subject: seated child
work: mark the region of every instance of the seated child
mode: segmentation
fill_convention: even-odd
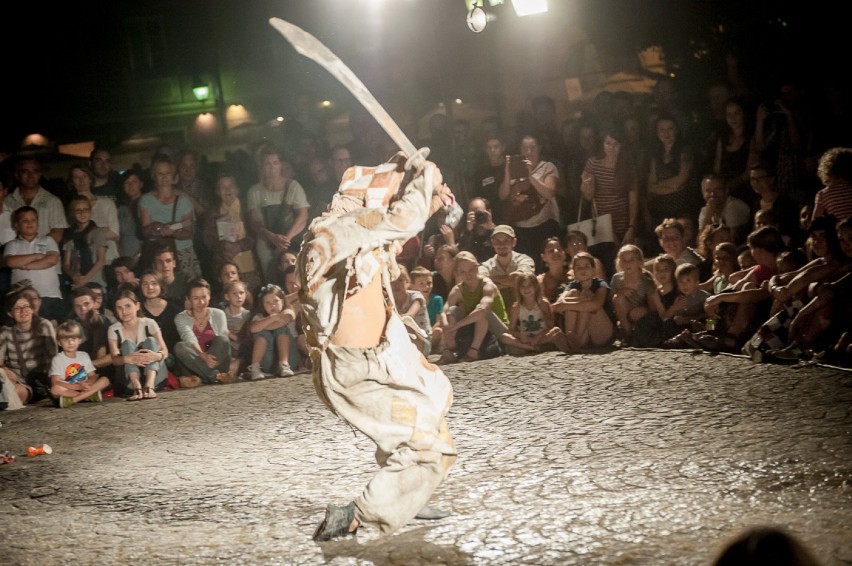
[[[681,264],[675,271],[679,295],[674,302],[660,317],[663,321],[663,329],[664,347],[693,347],[694,345],[680,341],[675,338],[684,330],[700,332],[703,328],[705,319],[704,306],[706,299],[711,295],[699,287],[700,270],[697,266],[689,264]]]
[[[517,298],[510,310],[508,331],[501,335],[500,342],[505,345],[510,354],[518,355],[532,352],[536,353],[558,348],[566,353],[569,349],[569,343],[563,331],[554,324],[554,316],[549,301],[543,297],[540,282],[535,274],[520,274],[516,280],[514,294]]]
[[[51,382],[50,393],[58,408],[66,408],[84,400],[99,402],[103,400],[102,391],[110,386],[110,381],[104,376],[99,376],[88,354],[78,350],[82,336],[82,327],[75,321],[67,321],[60,324],[57,331],[57,337],[61,351],[52,357],[49,375]]]
[[[248,290],[245,282],[238,280],[232,280],[225,284],[224,291],[224,304],[223,309],[226,316],[232,356],[230,371],[231,375],[240,375],[244,364],[250,358],[251,342],[247,332],[248,328],[247,323],[251,317],[251,313],[245,306]]]
[[[444,300],[441,296],[432,292],[433,288],[433,273],[425,267],[419,266],[411,270],[410,275],[411,280],[410,289],[421,293],[426,300],[428,314],[430,325],[435,326],[439,321],[440,314],[443,309]]]
[[[275,376],[280,377],[292,376],[294,373],[289,364],[291,343],[295,338],[288,327],[295,317],[294,311],[286,306],[286,297],[283,290],[276,285],[268,284],[261,288],[258,299],[259,311],[251,320],[249,328],[252,336],[252,343],[251,364],[249,365],[250,379],[255,380],[261,379],[273,371],[273,365],[276,358]]]
[[[284,269],[283,276],[284,288],[286,303],[287,307],[294,311],[295,318],[288,326],[292,335],[296,337],[295,345],[291,343],[290,356],[291,363],[298,359],[298,364],[294,363],[297,370],[310,370],[310,360],[306,337],[302,327],[302,320],[299,314],[301,311],[301,304],[299,300],[299,291],[301,287],[298,281],[295,264],[291,264]]]
[[[671,307],[679,295],[679,293],[676,283],[675,272],[678,266],[673,258],[667,254],[661,254],[652,261],[653,276],[658,285],[657,289],[659,294],[660,302],[664,310]],[[660,317],[664,318],[664,311],[659,313]]]
[[[421,292],[410,289],[411,281],[407,268],[399,265],[399,275],[391,284],[395,304],[402,320],[408,329],[409,335],[414,343],[426,357],[431,353],[431,339],[432,327],[429,321],[425,296]]]
[[[564,332],[571,351],[587,346],[602,347],[612,343],[615,326],[615,315],[612,307],[609,284],[596,276],[597,271],[595,258],[587,252],[576,252],[572,259],[571,266],[575,279],[568,284],[553,306],[553,311],[563,314]]]

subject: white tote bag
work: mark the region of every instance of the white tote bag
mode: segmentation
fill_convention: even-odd
[[[586,235],[587,239],[587,246],[591,246],[602,243],[615,242],[611,214],[598,215],[596,205],[594,199],[592,202],[592,209],[593,217],[585,220],[581,220],[582,214],[583,198],[578,208],[578,215],[577,222],[567,225],[567,231],[579,231]]]

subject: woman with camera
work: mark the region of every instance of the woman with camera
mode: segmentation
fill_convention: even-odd
[[[517,237],[516,251],[535,258],[537,274],[544,271],[544,265],[540,257],[540,251],[548,237],[556,236],[561,238],[562,230],[559,224],[559,209],[555,199],[559,181],[559,174],[555,164],[541,160],[541,145],[536,137],[528,134],[522,137],[520,143],[520,156],[506,156],[504,177],[498,191],[502,206],[504,220],[513,227]]]

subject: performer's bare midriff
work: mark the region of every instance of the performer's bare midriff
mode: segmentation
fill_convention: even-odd
[[[336,331],[329,340],[334,345],[358,348],[370,348],[379,345],[387,323],[387,314],[383,305],[385,301],[381,281],[381,274],[377,274],[368,284],[360,290],[346,297]]]

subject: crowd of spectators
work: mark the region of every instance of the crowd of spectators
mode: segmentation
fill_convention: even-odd
[[[433,115],[425,144],[460,203],[435,215],[418,236],[400,246],[401,273],[392,295],[420,349],[446,363],[556,349],[569,353],[609,347],[692,348],[748,354],[754,361],[826,361],[849,366],[852,338],[847,329],[852,244],[852,129],[843,137],[832,117],[821,111],[815,90],[805,94],[795,82],[781,83],[770,97],[713,84],[707,96],[724,114],[680,105],[676,82],[664,76],[649,97],[602,91],[590,107],[557,124],[555,101],[542,95],[505,130],[495,116],[482,120],[479,137],[469,121]],[[47,178],[37,155],[24,153],[4,161],[0,181],[0,235],[5,324],[0,331],[0,361],[5,379],[25,403],[52,397],[59,406],[118,393],[133,401],[154,398],[164,389],[292,374],[310,368],[300,324],[295,258],[306,226],[326,208],[347,167],[385,162],[396,150],[382,134],[352,113],[353,143],[329,147],[316,120],[295,120],[276,143],[268,140],[214,163],[192,148],[157,147],[147,164],[116,172],[108,149],[99,147],[62,180]],[[592,217],[612,228],[603,241],[580,223]]]

